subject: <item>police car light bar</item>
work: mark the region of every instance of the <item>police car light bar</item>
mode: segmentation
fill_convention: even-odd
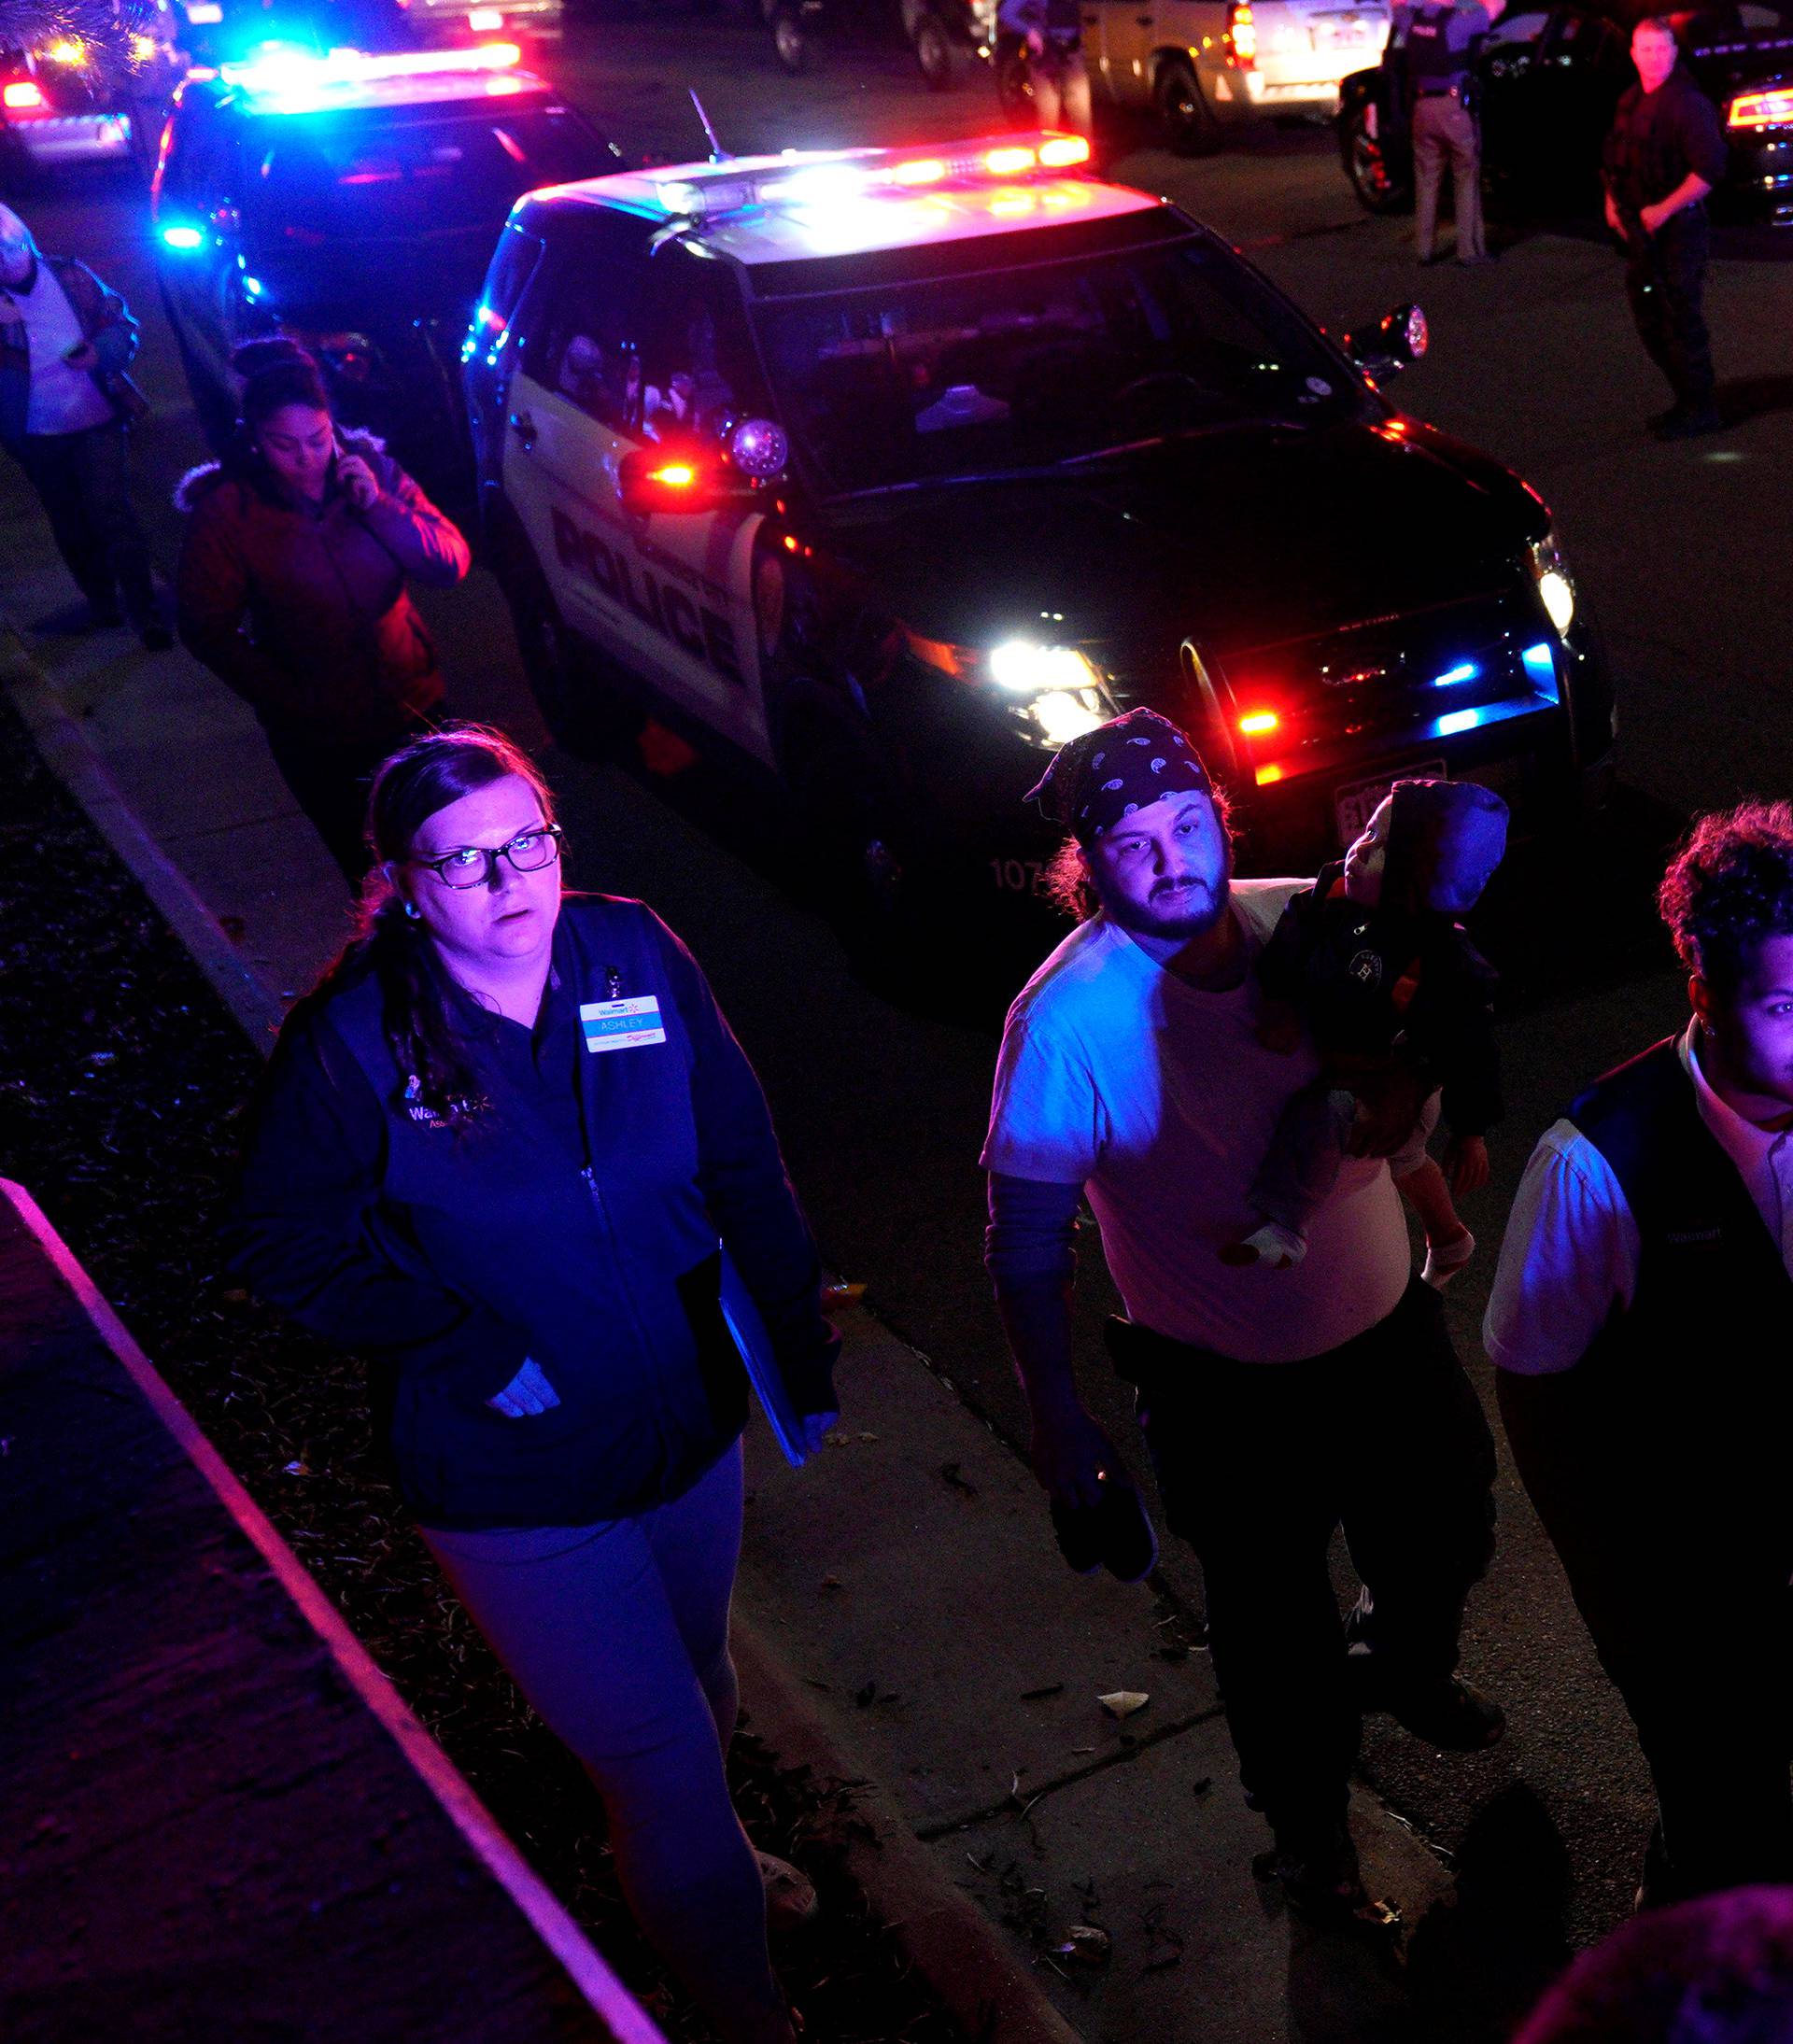
[[[471,72],[500,71],[520,63],[521,49],[513,42],[498,42],[462,50],[414,51],[373,54],[350,49],[333,49],[324,58],[283,51],[220,67],[224,81],[257,94],[311,92],[321,86],[360,84],[376,80]]]
[[[880,195],[967,187],[1073,170],[1089,162],[1090,144],[1084,136],[1056,133],[1029,137],[999,137],[961,145],[951,153],[907,153],[873,148],[806,155],[792,151],[779,163],[744,171],[739,166],[719,165],[714,176],[685,176],[658,183],[658,193],[669,213],[696,221],[766,205],[814,206],[874,198]]]

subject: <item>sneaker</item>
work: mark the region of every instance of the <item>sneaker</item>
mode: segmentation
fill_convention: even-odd
[[[766,1897],[768,1934],[776,1937],[803,1927],[817,1916],[820,1905],[814,1886],[801,1871],[784,1860],[765,1852],[755,1852]]]
[[[1439,1247],[1428,1243],[1421,1276],[1423,1282],[1440,1291],[1464,1268],[1473,1256],[1475,1248],[1475,1237],[1466,1230],[1461,1236]]]
[[[1724,421],[1714,404],[1683,409],[1680,416],[1655,430],[1655,437],[1665,442],[1698,437],[1723,430]]]
[[[1357,1852],[1343,1817],[1325,1825],[1278,1827],[1275,1850],[1253,1868],[1279,1882],[1291,1910],[1313,1923],[1335,1924],[1349,1920],[1367,1905]]]
[[[1241,1267],[1262,1264],[1272,1269],[1288,1269],[1302,1262],[1307,1252],[1305,1237],[1277,1222],[1267,1220],[1241,1241],[1225,1245],[1220,1251],[1221,1261],[1233,1266]]]
[[[1477,1752],[1490,1747],[1503,1737],[1507,1725],[1502,1708],[1471,1685],[1454,1677],[1437,1677],[1418,1682],[1391,1680],[1377,1668],[1376,1656],[1354,1648],[1348,1656],[1348,1668],[1360,1712],[1384,1711],[1404,1727],[1425,1743],[1446,1752]]]

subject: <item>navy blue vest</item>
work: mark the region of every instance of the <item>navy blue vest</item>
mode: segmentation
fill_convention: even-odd
[[[1602,1442],[1588,1447],[1623,1494],[1651,1501],[1651,1514],[1677,1526],[1676,1544],[1761,1558],[1783,1585],[1793,1562],[1793,1279],[1735,1165],[1705,1125],[1674,1038],[1668,1038],[1600,1079],[1575,1101],[1569,1117],[1611,1166],[1639,1231],[1642,1250],[1630,1307],[1616,1312],[1577,1369],[1600,1415]]]

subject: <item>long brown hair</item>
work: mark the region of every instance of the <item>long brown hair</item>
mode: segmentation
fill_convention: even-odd
[[[467,997],[455,986],[420,922],[406,913],[406,900],[385,868],[411,858],[418,833],[430,817],[465,796],[513,775],[528,783],[538,798],[544,823],[555,821],[551,794],[540,771],[527,754],[494,728],[461,723],[418,738],[388,757],[374,776],[368,805],[366,832],[376,862],[367,877],[359,904],[357,933],[323,979],[324,991],[373,973],[381,986],[383,1027],[396,1064],[403,1104],[458,1129],[466,1126],[484,1103],[463,1027]]]

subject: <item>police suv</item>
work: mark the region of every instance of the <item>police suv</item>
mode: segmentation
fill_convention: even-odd
[[[322,362],[341,418],[391,438],[394,453],[432,489],[458,486],[465,453],[459,351],[496,235],[517,196],[534,186],[620,168],[623,157],[547,81],[521,67],[517,45],[500,41],[463,50],[394,52],[262,50],[244,63],[188,75],[163,134],[152,192],[159,282],[202,424],[216,445],[235,418],[228,361],[238,342],[279,331],[307,345]]]
[[[1484,780],[1534,818],[1570,811],[1604,789],[1615,720],[1602,656],[1542,500],[1498,462],[1394,410],[1377,385],[1424,344],[1423,319],[1409,306],[1335,344],[1225,243],[1170,204],[1090,176],[1080,137],[1037,135],[926,149],[795,154],[640,171],[529,195],[510,216],[465,347],[484,530],[511,601],[532,684],[555,732],[575,749],[609,742],[641,708],[780,785],[834,865],[846,899],[1037,897],[1055,842],[1022,799],[1053,747],[1130,704],[1150,703],[1188,728],[1237,802],[1249,863],[1290,871],[1348,842],[1394,777],[1421,770]]]

